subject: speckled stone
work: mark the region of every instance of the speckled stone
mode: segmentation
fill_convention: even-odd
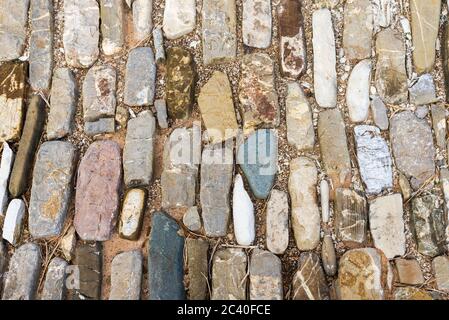
[[[26,45],[27,29],[26,27],[28,19],[28,12],[30,0],[18,0],[14,1],[6,0],[0,0],[1,21],[0,30],[0,62],[17,59],[22,55]]]
[[[246,46],[264,49],[269,47],[271,43],[272,29],[271,0],[243,0],[242,34],[243,42]]]
[[[47,268],[47,272],[45,278],[43,289],[41,296],[41,300],[65,300],[66,290],[65,284],[66,276],[66,267],[69,265],[66,261],[58,257],[54,257],[50,262]]]
[[[109,297],[109,300],[140,300],[143,268],[143,256],[140,250],[129,251],[123,252],[115,256],[111,264],[111,285]]]
[[[282,266],[281,261],[277,256],[270,252],[264,250],[256,249],[252,251],[250,260],[249,269],[250,286],[249,290],[250,300],[283,300]]]
[[[140,235],[143,219],[147,197],[147,193],[145,189],[136,189],[129,189],[126,193],[123,202],[119,224],[119,233],[120,237],[130,240],[137,240]]]
[[[268,250],[276,254],[283,254],[287,248],[289,243],[289,203],[288,194],[282,190],[273,189],[270,194],[270,197],[267,203],[266,210],[266,243]]]

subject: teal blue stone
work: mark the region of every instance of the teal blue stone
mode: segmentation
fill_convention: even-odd
[[[237,162],[240,166],[244,174],[254,196],[259,199],[266,199],[272,189],[277,171],[278,149],[278,142],[277,137],[273,130],[267,129],[259,129],[250,135],[243,144],[239,146],[237,153]]]
[[[178,234],[180,228],[176,221],[163,212],[156,212],[152,215],[151,230],[149,240],[148,269],[149,289],[149,300],[186,300],[183,280],[184,276],[183,264],[184,238]]]

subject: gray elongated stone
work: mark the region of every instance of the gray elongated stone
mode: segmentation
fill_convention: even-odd
[[[303,252],[299,258],[299,267],[294,276],[293,281],[293,287],[292,300],[329,300],[329,289],[327,285],[324,273],[320,263],[320,257],[315,253]]]
[[[278,29],[280,45],[280,58],[281,72],[285,77],[298,78],[307,70],[307,54],[305,38],[303,16],[302,17],[301,1],[297,0],[281,0],[278,11],[278,18],[279,24]]]
[[[315,133],[313,123],[312,111],[308,101],[300,85],[295,82],[290,82],[288,85],[288,91],[285,103],[286,105],[286,113],[287,137],[288,143],[294,146],[299,150],[313,149],[315,142]]]
[[[243,10],[242,29],[243,43],[248,46],[262,49],[270,47],[271,41],[272,29],[271,0],[243,0]]]
[[[123,0],[100,0],[100,10],[102,42],[102,48],[105,55],[113,55],[119,53],[122,49],[124,45],[125,32],[124,27],[124,9]]]
[[[31,0],[30,5],[31,31],[29,50],[29,81],[32,88],[36,90],[46,91],[50,90],[50,86],[54,61],[53,60],[53,35],[54,31],[53,12],[53,2],[50,0]]]
[[[184,277],[183,264],[184,238],[179,235],[180,229],[176,221],[163,212],[156,212],[152,215],[151,230],[149,240],[148,265],[149,295],[149,300],[181,300],[185,299],[185,294],[183,280]]]
[[[391,144],[396,166],[407,178],[411,178],[411,185],[413,189],[417,189],[430,178],[434,175],[435,171],[434,157],[435,151],[431,129],[426,120],[418,119],[411,111],[405,111],[396,114],[391,118],[390,135]]]
[[[200,216],[198,212],[198,208],[195,206],[188,208],[183,217],[183,224],[191,231],[196,232],[200,231],[201,227],[201,221]]]
[[[24,115],[24,101],[26,90],[27,64],[24,62],[5,62],[0,65],[0,79],[2,79],[0,86],[0,117],[2,120],[0,123],[0,141],[15,141],[19,140],[21,134]]]
[[[50,262],[47,268],[47,271],[41,296],[41,300],[64,300],[66,292],[65,282],[66,278],[66,270],[68,263],[64,260],[58,257],[54,257]]]
[[[16,249],[9,262],[9,268],[5,279],[2,300],[32,300],[35,298],[38,284],[40,269],[41,271],[41,251],[38,245],[30,242],[23,245]]]
[[[322,244],[321,257],[325,273],[329,276],[333,276],[336,274],[337,270],[337,262],[335,249],[331,234],[325,234],[323,240]]]
[[[446,221],[448,221],[448,225],[446,227],[446,242],[449,243],[449,169],[445,168],[441,168],[440,171],[440,176],[441,188],[443,192],[444,198],[446,217]]]
[[[155,27],[152,32],[153,38],[153,43],[155,51],[155,58],[157,65],[166,61],[165,52],[163,45],[163,33],[161,28],[159,27]]]
[[[318,136],[320,144],[321,155],[325,170],[331,182],[331,199],[333,199],[336,189],[340,187],[349,187],[351,182],[352,175],[351,170],[351,164],[349,155],[347,139],[344,122],[341,113],[338,109],[320,111],[318,119]]]
[[[432,267],[435,275],[436,283],[438,289],[444,291],[449,292],[449,258],[446,256],[440,256],[435,258],[434,258],[432,262]]]
[[[369,221],[371,233],[375,247],[383,251],[385,255],[389,260],[397,256],[401,256],[405,254],[406,248],[405,229],[403,215],[402,197],[399,193],[380,197],[373,200],[369,203]]]
[[[312,21],[312,25],[313,37],[312,42],[313,46],[314,84],[314,92],[316,101],[321,108],[333,108],[336,106],[337,94],[337,83],[336,62],[335,41],[332,23],[331,14],[329,10],[324,8],[313,12]]]
[[[335,202],[334,206],[335,220],[334,222],[337,238],[349,247],[359,247],[365,244],[367,236],[368,214],[366,199],[359,193],[353,190],[340,188],[336,192]]]
[[[345,55],[349,60],[354,61],[365,59],[371,57],[371,46],[373,31],[373,16],[371,2],[370,0],[347,0],[345,4],[344,11],[343,47],[345,51]]]
[[[73,129],[73,121],[76,108],[78,93],[76,81],[71,70],[67,68],[57,68],[54,72],[52,81],[52,85],[50,93],[50,110],[47,123],[47,139],[52,140],[62,138],[70,134]]]
[[[212,145],[204,148],[202,155],[200,178],[201,176],[200,189],[200,199],[202,210],[202,217],[204,225],[205,234],[210,237],[226,236],[228,227],[230,214],[230,193],[233,175],[233,140],[228,140],[222,148],[221,145]]]
[[[98,2],[95,0],[66,0],[63,7],[64,13],[64,22],[63,41],[65,58],[69,66],[77,68],[88,68],[93,65],[99,55],[99,39],[100,35],[99,28],[100,11]]]
[[[29,177],[31,172],[36,150],[44,128],[46,115],[45,108],[45,103],[40,96],[35,95],[31,98],[28,107],[23,132],[21,137],[17,154],[14,163],[9,183],[9,191],[12,197],[17,197],[25,193],[28,186]]]
[[[436,140],[436,144],[440,149],[444,149],[446,146],[446,134],[447,130],[446,115],[446,110],[444,106],[440,105],[432,105],[431,110],[432,124],[435,135]]]
[[[131,251],[124,252],[115,256],[111,264],[111,287],[109,296],[109,300],[140,300],[143,263],[143,257],[140,250],[133,250]]]
[[[93,136],[105,133],[111,133],[115,132],[115,119],[113,118],[100,118],[99,120],[95,121],[92,122],[88,121],[84,123],[84,130],[85,134],[89,136]]]
[[[165,129],[169,128],[168,127],[167,116],[167,112],[166,101],[163,99],[158,99],[154,101],[154,104],[156,111],[157,120],[160,128]]]
[[[134,0],[132,4],[133,27],[134,37],[136,41],[140,43],[144,41],[151,35],[151,31],[153,27],[152,16],[152,12],[153,0]]]
[[[139,47],[130,51],[126,65],[124,96],[124,103],[130,106],[145,106],[153,104],[155,93],[156,67],[153,52],[150,47]]]
[[[387,130],[389,126],[389,120],[386,107],[382,100],[378,97],[380,96],[374,95],[376,96],[371,97],[371,110],[373,119],[375,124],[379,129],[383,130]]]
[[[249,290],[250,300],[282,300],[283,298],[282,265],[280,259],[274,254],[268,251],[258,249],[254,249],[251,254],[249,270],[250,286]]]
[[[119,225],[119,233],[120,237],[130,240],[135,240],[139,238],[140,233],[145,209],[145,205],[147,197],[147,193],[145,189],[129,189],[126,194],[123,202]]]
[[[98,65],[93,67],[89,70],[83,83],[83,118],[85,122],[94,122],[102,118],[115,118],[116,100],[116,82],[117,74],[115,69],[108,65]]]
[[[376,49],[377,61],[375,77],[375,83],[377,91],[384,102],[390,104],[398,104],[406,102],[408,97],[408,93],[407,78],[405,58],[406,57],[405,46],[401,35],[397,32],[390,28],[379,32],[376,37]]]
[[[123,153],[123,159],[124,179],[126,186],[130,187],[141,186],[147,186],[151,183],[153,167],[153,147],[156,125],[154,117],[150,111],[143,111],[135,118],[133,118],[128,121],[126,138]]]
[[[243,55],[241,66],[241,78],[239,84],[239,97],[241,112],[243,119],[243,129],[245,134],[261,126],[268,127],[278,127],[280,119],[280,114],[274,76],[274,67],[273,62],[269,55],[264,53],[255,53]]]
[[[7,241],[14,246],[20,241],[21,236],[23,227],[23,223],[25,212],[25,203],[20,199],[13,199],[9,204],[6,213],[3,225],[2,234],[3,239]]]
[[[76,150],[70,142],[66,141],[50,141],[42,144],[37,154],[36,160],[33,173],[33,178],[29,208],[29,230],[34,239],[47,238],[60,235],[66,218],[72,192],[72,178],[75,167]]]
[[[197,181],[198,169],[201,159],[201,140],[200,129],[196,124],[191,128],[184,127],[175,129],[165,143],[163,156],[164,160],[163,171],[161,175],[162,208],[189,207],[195,205],[195,196]]]
[[[412,199],[412,207],[411,224],[413,233],[417,244],[417,248],[420,253],[427,256],[434,257],[441,254],[446,250],[445,245],[446,237],[445,232],[446,224],[443,210],[439,205],[437,196],[431,194],[417,197]]]
[[[28,19],[28,12],[30,0],[20,0],[16,1],[4,0],[0,0],[1,23],[0,26],[0,61],[5,61],[17,59],[22,55],[26,44],[25,43],[27,32],[26,26]]]
[[[354,127],[357,156],[361,177],[366,187],[365,191],[369,194],[378,194],[384,190],[393,187],[393,182],[392,161],[389,149],[387,144],[380,134],[380,130],[376,126],[361,125]]]
[[[350,120],[353,122],[364,122],[368,117],[370,101],[369,95],[371,76],[371,61],[367,59],[359,62],[353,69],[348,81],[346,93],[346,101],[348,108]]]
[[[410,2],[412,36],[414,49],[413,52],[413,60],[417,73],[421,74],[423,73],[432,71],[435,62],[436,48],[436,41],[438,36],[441,8],[441,0],[414,0]]]
[[[416,105],[425,105],[433,103],[437,101],[435,87],[433,78],[431,74],[424,74],[418,78],[416,82],[409,88],[410,98],[410,102]]]
[[[204,64],[218,63],[231,60],[236,56],[237,45],[236,24],[237,26],[236,7],[235,0],[207,0],[209,1],[204,1],[202,9],[202,20],[203,60]]]
[[[103,270],[102,262],[103,258],[102,245],[99,241],[93,243],[83,243],[76,247],[74,264],[78,268],[72,269],[73,273],[67,276],[73,279],[75,277],[75,283],[71,284],[74,289],[71,291],[71,300],[99,300],[101,295],[102,275],[102,268]]]
[[[212,289],[211,300],[246,300],[246,290],[247,276],[246,278],[247,258],[245,253],[242,249],[236,248],[220,249],[216,252],[213,258],[212,273]]]
[[[13,164],[14,158],[14,154],[7,142],[2,142],[2,154],[0,164],[0,216],[4,216],[6,214],[6,210],[8,202],[8,185],[9,179]]]
[[[250,135],[243,143],[238,146],[236,160],[244,173],[252,192],[257,199],[266,199],[274,183],[276,172],[277,174],[278,148],[278,138],[274,130],[264,129],[259,129]]]
[[[291,215],[292,223],[292,227],[298,249],[302,251],[311,250],[315,249],[318,245],[320,241],[320,213],[318,207],[316,189],[318,174],[315,163],[310,159],[306,157],[300,157],[290,161],[290,174],[288,184],[289,192],[291,200],[292,211]]]
[[[165,2],[165,6],[163,18],[163,28],[166,38],[173,40],[181,37],[191,32],[195,29],[196,21],[196,0],[187,0],[183,1],[173,0],[168,0]]]
[[[187,238],[185,243],[186,249],[188,276],[189,282],[188,289],[188,300],[205,300],[206,298],[208,287],[208,252],[209,246],[208,242],[202,239],[197,239]]]
[[[276,254],[283,254],[288,247],[289,239],[289,204],[288,195],[286,192],[275,189],[270,192],[270,197],[267,203],[266,212],[266,243],[268,250]]]

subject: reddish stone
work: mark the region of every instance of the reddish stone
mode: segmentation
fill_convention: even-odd
[[[109,239],[116,222],[120,196],[119,192],[121,180],[121,151],[119,145],[115,142],[106,140],[95,142],[89,147],[79,165],[76,192],[74,225],[77,232],[82,240],[104,241]]]

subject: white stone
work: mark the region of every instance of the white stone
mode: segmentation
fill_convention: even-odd
[[[315,98],[319,106],[325,108],[332,108],[336,106],[337,94],[336,54],[334,33],[332,23],[331,14],[328,9],[320,9],[313,12],[312,22],[313,40],[312,38],[313,49],[314,83]]]
[[[19,199],[13,199],[9,204],[6,214],[3,227],[3,238],[14,246],[17,244],[21,236],[23,220],[25,212],[25,205],[23,201]]]
[[[242,27],[243,43],[248,46],[258,48],[268,48],[271,43],[272,27],[271,4],[271,0],[243,0],[243,16]]]
[[[13,163],[14,159],[14,154],[7,142],[3,142],[3,147],[2,156],[0,164],[0,216],[5,216],[8,199],[8,183]]]
[[[406,246],[406,242],[404,228],[402,197],[400,194],[395,194],[379,197],[370,202],[369,209],[369,221],[371,233],[375,247],[383,251],[387,258],[391,259],[397,256],[401,256],[405,254]]]
[[[233,214],[234,232],[237,243],[241,245],[250,245],[254,241],[255,235],[255,224],[254,207],[250,197],[244,187],[242,178],[240,174],[237,174],[235,177],[233,193]]]
[[[311,250],[315,249],[320,242],[320,214],[317,203],[317,198],[316,189],[318,172],[315,163],[310,159],[306,157],[300,157],[290,161],[290,174],[288,184],[291,202],[291,207],[292,227],[298,249],[302,251]]]
[[[381,27],[385,28],[389,26],[390,25],[393,12],[393,0],[373,0],[374,12],[374,19],[375,25]]]
[[[166,0],[163,21],[163,28],[165,35],[168,39],[176,39],[181,37],[191,32],[195,29],[196,21],[196,5],[195,0]]]
[[[371,64],[370,60],[366,59],[359,62],[352,71],[348,81],[346,96],[346,101],[348,108],[350,118],[352,122],[364,122],[368,117],[370,102],[369,92],[370,90]]]
[[[329,220],[329,184],[326,179],[322,179],[320,183],[320,193],[321,207],[322,221],[326,224]]]
[[[153,0],[135,0],[132,4],[133,26],[134,35],[134,39],[139,42],[144,40],[150,37],[153,26],[152,19],[152,12]]]

